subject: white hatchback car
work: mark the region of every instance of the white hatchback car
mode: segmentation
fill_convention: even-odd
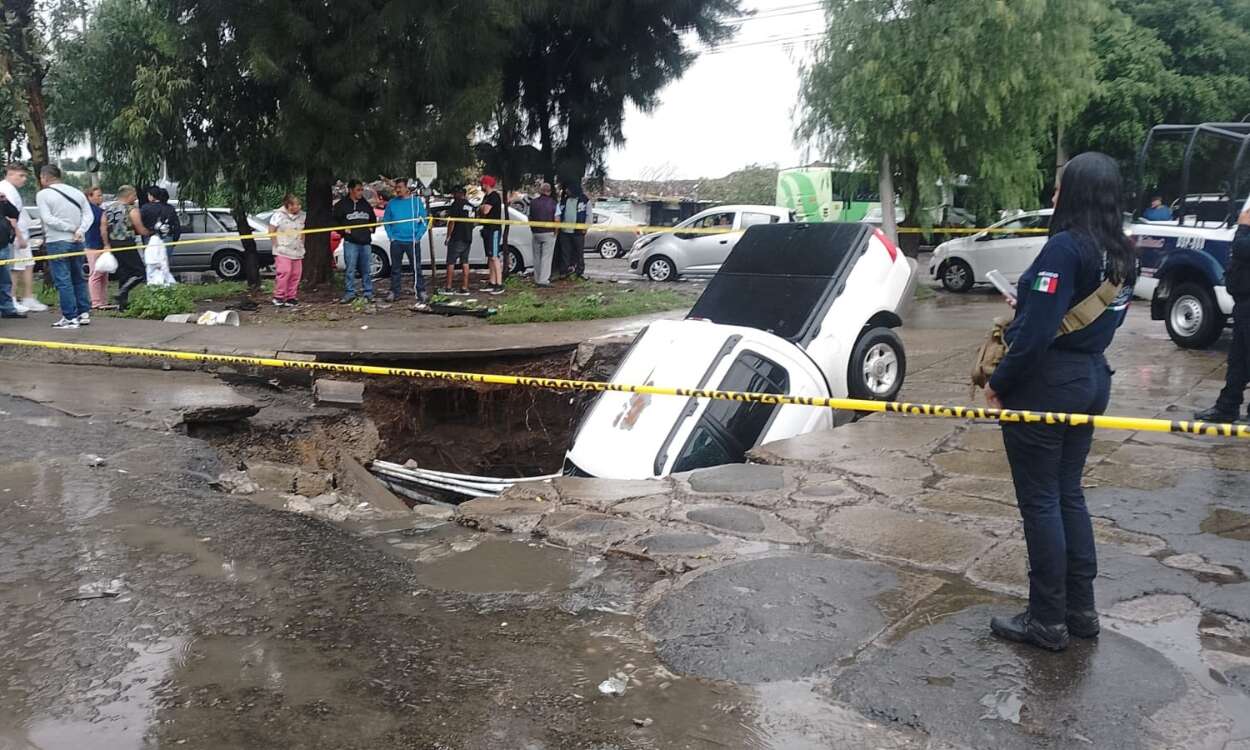
[[[745,231],[752,226],[792,222],[795,214],[790,209],[774,206],[752,205],[729,205],[705,210],[676,225],[674,231],[644,235],[635,241],[628,257],[631,270],[653,281],[675,281],[681,275],[708,276],[716,273]],[[709,230],[683,233],[682,229]]]
[[[903,384],[907,365],[902,341],[895,331],[914,295],[916,267],[878,230],[864,224],[788,223],[751,228],[743,237],[684,320],[654,322],[636,339],[611,381],[615,383],[805,396],[893,400]],[[599,395],[581,421],[566,457],[565,474],[623,479],[641,479],[745,460],[745,453],[757,445],[843,424],[854,415],[821,407],[608,392]]]
[[[1043,248],[1048,238],[1044,230],[1048,229],[1053,209],[1044,209],[1016,215],[992,225],[991,230],[970,236],[953,239],[939,245],[933,253],[929,267],[930,277],[941,282],[948,291],[961,293],[969,291],[975,283],[988,283],[986,273],[996,269],[1014,284],[1028,268]]]

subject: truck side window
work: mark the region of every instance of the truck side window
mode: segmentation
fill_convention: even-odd
[[[692,432],[673,467],[674,473],[743,460],[746,453],[759,439],[777,405],[717,399],[710,403]],[[717,390],[759,393],[785,394],[788,390],[789,378],[785,368],[759,355],[744,351],[730,367]]]

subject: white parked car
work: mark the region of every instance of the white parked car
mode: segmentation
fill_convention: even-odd
[[[947,241],[936,248],[930,261],[929,272],[932,278],[940,281],[947,290],[960,293],[969,291],[975,283],[988,283],[987,272],[997,269],[1013,284],[1027,270],[1044,246],[1048,238],[1045,233],[1035,231],[1048,229],[1053,209],[1045,209],[1017,215],[993,224],[988,231]],[[1035,230],[1026,233],[1018,230]]]
[[[653,281],[675,281],[681,275],[708,276],[716,273],[745,231],[752,226],[792,222],[795,216],[791,210],[775,206],[730,205],[705,210],[676,225],[674,231],[644,235],[634,242],[628,257],[631,270]],[[711,230],[716,228],[724,229],[722,233],[704,232],[682,232],[683,229]]]
[[[533,262],[531,229],[523,224],[514,224],[509,227],[508,243],[504,256],[506,274],[519,274],[532,267]],[[375,279],[388,277],[390,273],[390,241],[383,226],[374,228],[371,239],[372,250],[371,265],[372,274]],[[446,223],[439,221],[433,226],[435,258],[440,270],[445,266],[447,248],[445,243]],[[484,246],[480,232],[480,225],[474,223],[472,244],[470,251],[470,266],[483,267],[487,266]],[[431,201],[430,212],[436,218],[447,218],[450,210],[450,201]],[[428,270],[430,263],[429,237],[422,237],[420,250],[421,264]],[[335,267],[339,270],[345,270],[341,242],[334,252]],[[509,207],[509,219],[527,223],[528,219],[524,213]]]
[[[906,358],[902,342],[895,331],[914,295],[915,267],[880,231],[864,224],[788,223],[752,227],[743,237],[684,320],[654,322],[637,338],[611,382],[817,397],[847,397],[886,400],[894,399],[905,378]],[[608,392],[601,394],[583,417],[566,457],[566,474],[625,479],[648,478],[744,460],[746,452],[757,445],[843,424],[853,416],[826,408]]]

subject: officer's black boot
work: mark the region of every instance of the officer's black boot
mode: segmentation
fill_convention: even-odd
[[[1194,414],[1194,419],[1198,421],[1217,423],[1230,423],[1237,422],[1239,418],[1237,410],[1227,411],[1217,405],[1208,409],[1198,412]]]
[[[1100,625],[1098,615],[1094,609],[1085,611],[1068,611],[1066,618],[1067,629],[1071,635],[1082,638],[1096,638],[1100,631]]]
[[[1012,618],[1000,617],[991,617],[991,629],[993,633],[1008,640],[1029,644],[1051,651],[1062,651],[1067,647],[1069,640],[1067,624],[1044,625],[1034,619],[1028,610]]]

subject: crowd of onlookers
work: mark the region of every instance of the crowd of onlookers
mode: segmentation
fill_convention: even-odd
[[[93,311],[127,308],[131,292],[140,285],[162,286],[175,283],[169,264],[183,231],[167,190],[156,185],[140,190],[126,184],[117,189],[115,199],[107,203],[99,186],[84,191],[64,182],[60,168],[48,164],[39,170],[35,203],[43,227],[44,253],[61,314],[52,327],[70,330],[90,324]],[[420,243],[430,226],[427,203],[406,179],[391,181],[392,195],[385,199],[376,192],[370,201],[360,180],[348,181],[346,193],[333,204],[332,220],[341,236],[345,270],[343,304],[360,298],[373,303],[372,228],[381,221],[390,242],[390,278],[386,301],[394,302],[405,296],[404,263],[413,269],[414,310],[429,310],[430,295],[420,270]],[[470,251],[476,226],[485,251],[487,280],[478,290],[491,295],[503,294],[504,258],[503,238],[507,204],[493,176],[480,178],[481,200],[473,204],[463,186],[454,187],[447,215],[445,285],[437,292],[450,296],[470,294]],[[577,182],[562,187],[558,200],[551,184],[543,182],[528,203],[533,241],[533,282],[539,287],[550,287],[553,278],[584,277],[584,238],[592,203]],[[0,183],[0,274],[0,317],[19,318],[50,309],[36,297],[30,221],[21,193],[31,175],[23,164],[11,163]],[[297,306],[305,248],[306,217],[299,197],[289,193],[268,220],[275,265],[274,306]],[[109,299],[109,280],[117,282],[115,297]],[[384,201],[385,207],[379,219],[373,208]]]

